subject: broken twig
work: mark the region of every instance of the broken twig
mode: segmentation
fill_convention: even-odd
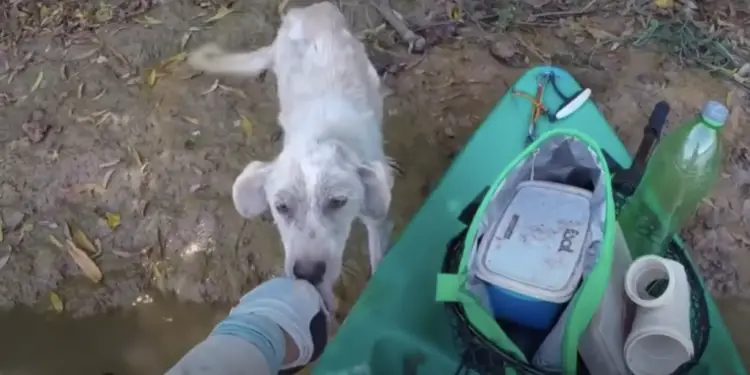
[[[391,6],[390,1],[388,0],[375,0],[375,6],[387,23],[391,25],[403,40],[408,43],[408,49],[410,53],[420,53],[424,52],[426,45],[426,40],[421,36],[410,30],[402,18],[398,16]]]

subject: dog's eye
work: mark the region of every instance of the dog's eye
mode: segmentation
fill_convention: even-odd
[[[289,206],[287,204],[283,203],[277,203],[275,206],[276,211],[280,214],[285,215],[289,214],[290,210]]]
[[[329,199],[329,200],[327,204],[327,208],[333,210],[339,209],[346,205],[347,201],[348,201],[346,197],[337,197]]]

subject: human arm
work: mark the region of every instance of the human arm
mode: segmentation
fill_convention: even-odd
[[[321,297],[313,286],[304,281],[278,278],[262,284],[244,296],[223,321],[219,323],[207,338],[192,349],[171,369],[165,374],[170,375],[193,375],[206,374],[229,375],[274,375],[278,373],[292,373],[316,359],[322,351],[327,341],[327,317]]]

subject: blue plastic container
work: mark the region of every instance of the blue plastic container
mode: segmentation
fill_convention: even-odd
[[[592,192],[577,187],[546,181],[527,181],[519,184],[515,194],[508,204],[501,219],[486,233],[477,253],[476,276],[486,284],[490,303],[495,318],[508,320],[534,329],[548,329],[552,327],[564,306],[574,295],[582,275],[584,246],[588,241],[588,233]]]

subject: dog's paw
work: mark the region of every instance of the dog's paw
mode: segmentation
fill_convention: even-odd
[[[225,53],[223,49],[217,43],[209,43],[202,46],[190,53],[187,58],[187,63],[195,69],[202,70],[208,70],[213,61],[216,57]]]

